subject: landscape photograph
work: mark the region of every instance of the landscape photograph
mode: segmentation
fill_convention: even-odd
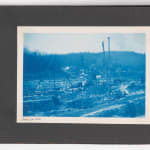
[[[145,84],[146,56],[145,52],[146,50],[145,33],[105,33],[24,33],[23,48],[23,117],[75,117],[118,118],[128,118],[145,117],[145,105],[146,101],[145,96]]]

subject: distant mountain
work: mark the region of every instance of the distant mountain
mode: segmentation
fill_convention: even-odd
[[[104,66],[104,64],[111,64],[111,67],[115,69],[118,67],[120,67],[126,69],[131,69],[137,71],[145,71],[145,54],[135,53],[136,52],[122,51],[111,51],[110,54],[107,52],[105,52],[105,58],[103,53],[80,53],[60,54],[55,54],[57,55],[51,54],[42,54],[34,52],[30,52],[29,50],[25,48],[24,51],[24,72],[27,73],[31,73],[48,71],[49,72],[52,68],[56,67],[63,67],[68,66],[77,67],[78,69],[83,67],[83,66],[87,68],[92,66],[96,68],[99,67],[99,68],[103,68]]]

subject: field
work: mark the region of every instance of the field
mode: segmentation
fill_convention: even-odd
[[[23,110],[24,116],[35,116],[68,117],[143,117],[145,113],[145,56],[141,56],[138,55],[138,64],[119,65],[115,61],[113,65],[104,67],[101,67],[97,64],[92,62],[85,66],[86,60],[83,64],[83,57],[81,60],[83,65],[75,64],[64,64],[58,68],[58,65],[51,62],[52,65],[45,71],[44,77],[42,72],[38,73],[27,71],[24,72],[23,95]],[[143,65],[141,67],[141,60]],[[144,57],[144,63],[143,61],[143,57]],[[41,63],[43,61],[40,59]],[[87,56],[84,57],[87,58]]]
[[[120,85],[113,86],[113,92],[115,93],[106,96],[106,94],[102,93],[100,87],[97,87],[97,89],[91,93],[88,92],[90,89],[85,90],[81,88],[74,88],[73,91],[69,88],[68,89],[57,92],[50,88],[53,81],[43,80],[44,81],[35,80],[30,81],[26,81],[25,84],[26,86],[30,85],[31,88],[27,95],[24,96],[24,116],[57,116],[80,117],[78,116],[87,117],[130,117],[143,116],[145,112],[145,97],[144,86],[141,82],[133,81],[125,82]],[[58,84],[64,85],[63,81],[57,81]],[[92,89],[96,87],[90,87]],[[126,91],[128,93],[123,93]],[[38,84],[40,81],[40,85]],[[98,90],[100,91],[98,94]]]

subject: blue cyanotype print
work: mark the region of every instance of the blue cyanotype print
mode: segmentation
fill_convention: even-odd
[[[121,118],[126,117],[145,117],[145,62],[146,58],[145,49],[145,33],[140,33],[126,34],[122,33],[80,34],[58,34],[24,33],[23,82],[23,116],[54,117],[117,117]]]

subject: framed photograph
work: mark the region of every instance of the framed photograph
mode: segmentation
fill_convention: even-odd
[[[32,123],[92,123],[99,124],[103,123],[132,124],[150,124],[150,117],[149,86],[150,84],[149,73],[150,60],[149,62],[150,38],[150,27],[93,27],[89,26],[75,27],[66,26],[60,27],[40,27],[30,26],[32,27],[17,26],[17,41],[18,45],[17,49],[18,55],[18,68],[17,81],[18,85],[17,96],[17,122]]]
[[[1,21],[0,26],[0,48],[1,52],[0,59],[1,70],[0,115],[0,143],[56,143],[119,144],[150,144],[150,96],[149,92],[150,86],[150,81],[149,77],[150,71],[150,19],[150,6],[134,6],[0,6],[0,17]]]

